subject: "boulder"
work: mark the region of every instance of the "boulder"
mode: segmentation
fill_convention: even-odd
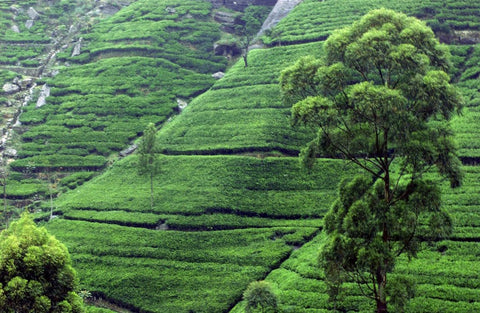
[[[218,8],[223,6],[233,10],[239,11],[243,11],[244,9],[250,5],[256,5],[273,6],[276,4],[277,0],[209,0],[213,5],[214,8]]]
[[[20,30],[18,26],[16,25],[12,25],[11,28],[12,31],[16,33],[20,33]]]
[[[15,158],[17,155],[17,150],[16,150],[12,148],[7,148],[4,152],[4,156],[7,157]]]
[[[455,36],[457,36],[457,42],[461,44],[473,45],[476,44],[480,43],[480,31],[470,30],[460,30],[458,31],[454,31]]]
[[[7,83],[5,84],[4,84],[2,89],[5,94],[13,94],[19,91],[20,91],[20,86],[16,85],[18,84]]]
[[[31,29],[29,28],[33,27],[34,23],[34,20],[28,20],[25,22],[25,26],[27,29]]]
[[[26,78],[22,80],[19,83],[20,86],[22,90],[30,88],[33,84],[33,78]]]
[[[216,79],[220,79],[224,77],[225,75],[225,73],[220,71],[218,72],[217,72],[213,74],[212,73],[212,77]]]
[[[29,7],[28,12],[27,10],[27,15],[29,16],[31,20],[35,20],[36,19],[40,16],[38,12],[32,7]]]
[[[122,157],[125,157],[133,153],[138,147],[136,144],[134,144],[125,149],[120,152],[119,151],[119,155]]]
[[[82,42],[82,38],[81,38],[75,43],[72,53],[72,57],[80,55],[81,53]]]
[[[187,107],[188,103],[185,101],[179,98],[176,99],[179,111],[181,111]]]
[[[36,108],[39,108],[45,105],[46,103],[46,99],[50,94],[50,86],[49,88],[47,84],[44,84],[40,92],[40,94],[36,104]]]

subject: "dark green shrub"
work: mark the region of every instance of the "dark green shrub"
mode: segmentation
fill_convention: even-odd
[[[277,298],[271,287],[270,283],[263,281],[256,281],[249,284],[243,295],[244,299],[246,302],[245,313],[273,313],[278,312],[277,307]]]

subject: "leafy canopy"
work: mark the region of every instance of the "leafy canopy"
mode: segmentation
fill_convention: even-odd
[[[158,155],[158,148],[156,142],[156,137],[157,131],[155,126],[153,123],[149,123],[140,142],[138,150],[138,171],[140,175],[144,175],[149,176],[150,182],[150,208],[153,209],[154,195],[154,191],[153,180],[154,176],[160,172],[160,165]]]
[[[29,312],[44,313],[84,313],[83,300],[74,292],[77,285],[76,273],[72,267],[70,257],[66,247],[52,236],[47,233],[46,229],[37,227],[28,215],[24,214],[19,220],[11,224],[9,228],[1,233],[0,238],[0,311],[8,313],[25,313]]]
[[[322,61],[307,56],[281,73],[280,82],[284,101],[292,106],[293,123],[309,126],[318,131],[317,136],[301,153],[305,166],[310,166],[318,155],[343,158],[357,165],[368,175],[341,183],[338,198],[325,218],[325,229],[330,239],[323,249],[321,259],[330,288],[329,292],[334,299],[340,291],[339,287],[348,275],[356,281],[367,296],[377,302],[377,312],[387,312],[387,300],[400,312],[405,301],[388,294],[388,290],[400,290],[405,287],[387,286],[387,273],[393,271],[396,257],[404,253],[412,257],[419,251],[421,238],[435,238],[449,235],[452,227],[450,217],[440,208],[440,193],[435,183],[424,179],[423,174],[436,167],[441,174],[449,179],[452,187],[460,185],[462,176],[448,121],[461,109],[461,97],[450,81],[447,71],[449,64],[449,51],[438,42],[430,28],[418,20],[390,10],[382,9],[372,11],[351,26],[337,31],[328,38],[324,45],[325,57]]]

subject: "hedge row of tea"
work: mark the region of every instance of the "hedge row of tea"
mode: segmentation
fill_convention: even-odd
[[[480,144],[478,140],[480,133],[480,125],[476,122],[480,117],[480,96],[479,92],[480,88],[480,45],[472,46],[451,46],[451,50],[454,57],[455,67],[459,69],[456,73],[459,87],[465,100],[465,106],[462,115],[458,117],[453,121],[452,125],[455,132],[455,137],[459,147],[459,155],[463,157],[472,158],[476,158],[480,157]]]
[[[258,227],[265,223],[270,226],[298,225],[296,219],[303,217],[313,218],[315,220],[299,222],[303,226],[320,226],[319,219],[323,216],[334,197],[337,184],[341,176],[351,174],[351,169],[339,160],[325,160],[319,163],[310,174],[300,168],[297,158],[268,158],[262,159],[240,156],[165,156],[161,158],[161,170],[154,180],[155,193],[153,211],[148,204],[149,194],[149,180],[137,174],[136,155],[116,162],[106,173],[83,185],[79,191],[59,197],[56,205],[66,218],[115,223],[123,225],[153,227],[163,224],[179,229],[216,229]]]
[[[95,295],[100,295],[125,306],[146,312],[225,312],[241,295],[244,289],[250,281],[263,278],[270,270],[289,255],[292,250],[291,245],[298,245],[317,232],[317,228],[265,228],[211,232],[166,232],[77,221],[57,220],[48,224],[49,230],[68,246],[82,281],[82,287],[93,290]],[[72,226],[76,231],[72,232]]]
[[[425,20],[437,31],[450,35],[455,35],[454,31],[469,30],[480,30],[480,18],[478,14],[480,3],[473,1],[439,0],[416,1],[412,0],[397,1],[375,0],[349,0],[327,1],[305,0],[299,5],[284,19],[264,39],[267,44],[276,45],[324,40],[336,29],[350,25],[352,21],[358,19],[372,9],[382,7],[406,13]]]
[[[211,74],[223,68],[223,58],[213,55],[212,50],[213,43],[220,38],[218,23],[211,23],[211,4],[206,1],[187,0],[180,3],[178,0],[168,0],[164,1],[137,1],[111,18],[98,24],[92,32],[85,34],[84,39],[89,43],[83,47],[81,55],[74,57],[68,57],[67,53],[59,57],[74,62],[89,62],[101,58],[122,55],[139,55],[166,59],[184,68],[207,74]]]
[[[58,54],[60,60],[68,61],[69,65],[59,68],[59,74],[52,78],[46,78],[39,81],[39,85],[47,84],[51,89],[45,105],[38,107],[37,103],[38,93],[25,109],[20,118],[21,123],[28,130],[21,134],[22,144],[18,154],[19,159],[11,164],[14,170],[24,172],[33,167],[38,172],[49,169],[59,171],[95,171],[104,167],[111,155],[124,149],[139,136],[149,123],[160,125],[178,110],[177,99],[187,100],[207,89],[215,82],[211,74],[226,67],[226,62],[222,57],[214,57],[211,44],[221,35],[218,24],[210,21],[211,3],[204,1],[183,1],[173,0],[163,1],[143,0],[126,7],[113,16],[85,30],[80,56],[70,57],[71,49]],[[183,34],[180,41],[177,34]]]

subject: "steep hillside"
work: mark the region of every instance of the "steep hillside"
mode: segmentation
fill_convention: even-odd
[[[110,9],[115,16],[91,21],[87,13],[80,22],[74,22],[58,45],[68,42],[57,51],[52,46],[44,47],[42,51],[54,51],[56,64],[48,67],[49,74],[42,73],[47,61],[43,62],[33,77],[23,79],[36,82],[26,93],[27,98],[16,126],[16,140],[9,140],[8,144],[16,149],[16,160],[10,164],[10,168],[19,174],[14,174],[8,192],[10,198],[30,198],[50,192],[43,182],[34,179],[49,176],[50,185],[75,187],[75,177],[78,184],[91,177],[89,173],[79,173],[61,182],[62,177],[72,172],[96,171],[105,168],[112,155],[125,149],[138,137],[149,122],[159,125],[179,110],[179,104],[209,88],[216,80],[210,75],[226,68],[226,59],[213,55],[213,43],[220,38],[219,25],[211,20],[212,4],[202,1],[164,1],[160,6],[154,1],[138,1],[124,9],[97,4],[89,12]],[[68,6],[79,10],[75,3],[71,1]],[[16,182],[23,175],[22,185]],[[52,31],[63,27],[53,25]],[[59,193],[59,187],[52,192]],[[78,26],[78,31],[71,30]],[[38,44],[31,44],[38,49]]]
[[[327,301],[322,271],[318,264],[318,250],[323,242],[322,219],[334,198],[339,179],[353,175],[354,170],[341,160],[322,159],[311,172],[302,171],[295,156],[313,134],[309,130],[290,127],[289,108],[281,103],[278,84],[279,72],[303,55],[322,56],[322,41],[336,28],[349,24],[369,10],[378,7],[390,7],[426,19],[443,36],[460,33],[473,38],[480,22],[476,4],[445,0],[415,1],[349,0],[324,1],[304,0],[264,39],[273,47],[251,51],[247,69],[241,61],[233,65],[222,79],[213,82],[210,74],[226,67],[226,61],[209,54],[207,44],[217,36],[210,23],[211,3],[202,1],[140,0],[84,32],[79,56],[71,48],[58,56],[62,62],[60,75],[39,81],[53,88],[45,106],[28,105],[21,119],[30,129],[22,135],[24,149],[13,166],[25,172],[46,166],[98,169],[111,162],[105,172],[72,191],[63,193],[55,203],[59,217],[44,224],[68,247],[81,278],[81,286],[96,297],[134,312],[242,312],[241,295],[249,282],[265,278],[273,284],[284,312],[331,312],[332,306]],[[417,297],[410,304],[406,312],[475,312],[480,310],[478,260],[478,248],[480,220],[477,213],[480,202],[476,193],[480,168],[464,165],[466,176],[464,187],[453,190],[442,184],[444,204],[452,214],[456,228],[451,239],[432,244],[414,261],[400,260],[398,272],[417,278]],[[452,73],[465,95],[466,106],[463,115],[453,121],[464,162],[473,165],[478,157],[476,117],[480,103],[478,68],[479,47],[461,39],[451,44],[454,64]],[[149,204],[149,181],[137,173],[135,153],[120,160],[108,159],[140,133],[148,120],[164,125],[157,135],[162,150],[160,174],[155,177],[155,202],[152,210]],[[371,305],[352,283],[342,304],[350,312],[371,312]],[[91,174],[86,171],[62,183],[77,187]],[[189,102],[185,109],[168,121],[177,106],[177,98]],[[86,165],[92,153],[99,164]]]

